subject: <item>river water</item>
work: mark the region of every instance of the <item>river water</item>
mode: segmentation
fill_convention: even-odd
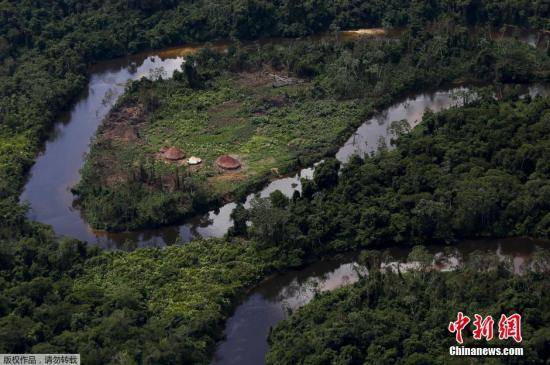
[[[30,204],[29,218],[52,226],[57,235],[67,235],[106,248],[117,248],[127,243],[135,247],[160,246],[178,241],[185,242],[198,237],[219,237],[224,235],[232,224],[230,214],[236,203],[230,203],[178,225],[149,230],[115,233],[95,231],[83,220],[79,210],[72,206],[74,198],[69,189],[79,181],[79,171],[83,165],[85,156],[89,149],[89,144],[101,122],[123,92],[128,81],[142,78],[171,77],[174,70],[179,70],[186,56],[195,52],[204,45],[169,48],[101,63],[93,67],[88,88],[69,113],[60,119],[45,144],[44,151],[38,157],[30,172],[29,179],[21,196],[21,201],[26,201]],[[420,120],[426,107],[438,112],[461,102],[455,96],[466,89],[458,88],[418,94],[399,102],[365,122],[357,130],[335,155],[339,160],[345,162],[353,153],[364,154],[375,150],[381,138],[388,144],[391,137],[388,127],[392,121],[405,119],[413,126]],[[273,181],[258,193],[264,197],[278,189],[289,196],[296,190],[301,191],[300,178],[311,178],[314,168],[306,168],[291,176]],[[358,37],[387,38],[388,34],[380,29],[366,29],[354,31],[344,31],[338,35],[343,39]],[[539,42],[539,38],[528,34],[520,36],[528,43]],[[227,49],[228,43],[215,43],[210,46],[221,51]],[[335,35],[312,36],[311,41],[318,41]],[[261,42],[291,42],[291,40],[272,39]],[[252,194],[247,197],[246,204],[253,198]]]
[[[45,144],[43,152],[38,156],[30,172],[28,181],[19,200],[30,204],[29,218],[52,226],[57,235],[67,235],[106,248],[116,248],[126,242],[131,242],[138,246],[152,246],[175,242],[178,237],[183,241],[188,241],[196,237],[222,236],[230,225],[229,215],[235,204],[229,204],[207,214],[193,219],[185,224],[158,229],[119,233],[100,232],[91,229],[81,216],[80,211],[73,206],[74,197],[70,190],[78,181],[89,145],[99,125],[124,91],[128,81],[145,78],[171,77],[174,71],[180,69],[187,55],[197,52],[205,44],[200,44],[148,52],[128,57],[100,63],[92,68],[88,88],[69,113],[61,117]],[[364,30],[339,32],[341,39],[360,37],[380,38],[388,36],[383,29],[366,29]],[[216,50],[225,51],[230,43],[221,42],[208,45]],[[275,42],[280,43],[293,41],[286,39],[266,39],[260,43]],[[335,35],[322,35],[310,37],[312,41],[318,41]],[[276,188],[276,183],[270,188]]]
[[[140,246],[160,246],[180,240],[187,241],[197,237],[223,236],[232,223],[229,216],[236,204],[230,203],[191,220],[182,225],[134,232],[110,233],[93,231],[82,218],[79,211],[72,206],[74,198],[69,189],[79,181],[79,172],[92,139],[100,123],[124,91],[127,82],[145,77],[170,77],[174,70],[180,69],[186,55],[196,52],[201,45],[165,49],[101,63],[93,68],[87,90],[67,115],[60,118],[31,170],[29,180],[20,198],[30,204],[29,218],[52,226],[56,234],[71,236],[105,248],[116,248],[127,242]],[[303,269],[275,277],[261,284],[249,294],[227,323],[226,340],[220,343],[213,364],[263,364],[265,354],[268,349],[267,338],[269,328],[288,316],[289,311],[307,304],[318,291],[330,290],[358,280],[356,254],[340,255],[332,260],[317,262]],[[382,139],[388,147],[392,136],[388,129],[391,122],[404,119],[412,126],[419,122],[426,108],[439,111],[461,103],[461,94],[468,89],[456,88],[417,94],[395,104],[363,123],[335,155],[343,163],[352,155],[374,152]],[[482,247],[485,252],[495,252],[503,258],[509,256],[518,272],[540,243],[524,239],[509,239],[492,241],[465,241],[455,247],[464,255]],[[300,178],[312,178],[314,166],[302,170],[295,175],[273,181],[258,193],[264,197],[278,189],[290,196],[294,190],[301,190]],[[341,33],[342,38],[359,36],[386,37],[381,30],[362,30]],[[395,248],[390,250],[397,263],[405,260],[409,250]],[[540,38],[527,33],[523,39],[530,44],[540,44]],[[535,86],[528,89],[531,94],[546,92],[545,88]],[[217,43],[212,46],[220,50],[226,49],[227,43]],[[433,253],[443,251],[444,247],[429,247]],[[246,198],[249,205],[252,194]],[[312,38],[318,41],[322,36]]]
[[[365,269],[356,263],[357,253],[343,254],[331,260],[317,262],[301,270],[294,271],[269,279],[254,289],[236,309],[232,317],[226,322],[225,339],[218,346],[212,365],[263,365],[265,356],[269,348],[267,340],[270,328],[282,320],[288,318],[289,313],[308,303],[317,292],[327,291],[358,281],[358,271],[364,273]],[[511,238],[502,240],[480,240],[464,241],[453,247],[460,255],[444,253],[448,246],[428,246],[429,251],[440,256],[441,261],[436,268],[440,270],[450,270],[462,260],[456,258],[465,257],[474,251],[496,254],[498,258],[510,260],[516,273],[520,273],[529,262],[532,255],[538,247],[543,247],[544,243],[522,238]],[[412,263],[405,263],[409,252],[409,248],[388,248],[393,259],[389,264],[390,268],[400,264],[401,271],[405,271]]]
[[[75,106],[71,113],[69,123],[59,123],[52,137],[46,144],[46,152],[39,157],[31,172],[31,177],[22,195],[22,200],[28,200],[31,205],[30,218],[53,226],[57,234],[70,236],[109,248],[118,247],[126,241],[136,242],[140,246],[151,246],[174,242],[179,237],[183,242],[198,237],[221,237],[232,224],[230,214],[236,204],[230,203],[197,217],[182,225],[166,227],[159,229],[117,233],[98,232],[91,229],[81,216],[80,211],[72,206],[73,196],[69,189],[79,180],[79,170],[84,162],[84,157],[89,147],[88,143],[104,117],[124,90],[124,83],[129,79],[138,79],[143,75],[147,75],[162,67],[166,73],[171,73],[181,65],[183,57],[162,59],[158,56],[145,58],[134,73],[130,73],[129,68],[115,64],[106,66],[92,75],[88,92]],[[391,121],[405,119],[412,125],[419,121],[426,107],[438,112],[457,103],[453,96],[463,88],[429,93],[423,93],[398,103],[361,125],[336,154],[337,159],[344,162],[354,153],[363,154],[373,152],[382,137],[389,145],[390,134],[387,129]],[[301,189],[300,178],[312,178],[314,168],[306,168],[292,176],[272,181],[258,193],[264,198],[277,189],[290,196],[294,191]],[[250,194],[247,199],[247,205],[255,194]]]

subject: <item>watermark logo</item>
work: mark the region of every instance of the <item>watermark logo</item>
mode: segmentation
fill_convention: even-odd
[[[498,324],[499,332],[499,339],[504,340],[509,339],[507,338],[512,338],[518,343],[522,342],[521,325],[521,315],[517,314],[514,314],[508,317],[502,314]]]
[[[80,365],[80,354],[0,354],[0,365]]]
[[[488,342],[494,339],[494,331],[495,321],[491,315],[484,317],[479,314],[474,314],[474,321],[471,322],[471,318],[462,312],[458,312],[456,321],[449,322],[448,330],[455,335],[456,342],[461,345],[464,343],[463,331],[465,331],[470,323],[472,323],[474,328],[472,332],[473,339],[478,340],[484,339]],[[513,339],[516,343],[522,343],[522,339],[521,315],[516,313],[508,316],[503,313],[498,322],[498,338],[501,340]],[[523,348],[469,348],[462,346],[452,346],[450,349],[450,355],[469,356],[483,356],[516,355],[523,355]]]
[[[457,319],[455,322],[450,322],[448,328],[448,329],[451,333],[455,333],[455,337],[457,342],[461,345],[463,343],[463,339],[462,332],[469,323],[470,322],[470,318],[468,316],[464,316],[462,312],[458,312]]]
[[[493,338],[493,330],[494,322],[493,317],[489,315],[484,318],[478,314],[474,314],[475,320],[473,323],[475,327],[473,334],[473,338],[480,341],[483,337],[487,341],[491,341]]]

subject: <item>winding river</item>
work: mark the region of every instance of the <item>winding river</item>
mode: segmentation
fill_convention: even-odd
[[[212,365],[261,365],[265,363],[265,355],[269,348],[267,340],[270,328],[289,316],[291,312],[308,303],[317,292],[327,291],[358,281],[358,273],[366,270],[356,263],[357,253],[343,254],[331,260],[317,262],[301,270],[290,272],[267,280],[253,290],[237,308],[232,317],[226,322],[225,339],[218,346]],[[528,239],[513,238],[501,240],[480,240],[464,241],[452,247],[459,255],[444,253],[449,247],[439,246],[428,247],[429,251],[439,256],[437,270],[450,270],[461,261],[459,257],[465,257],[478,249],[482,253],[492,253],[502,260],[510,260],[516,273],[520,273],[529,262],[537,247],[542,247],[543,243]],[[388,264],[395,269],[398,264],[403,272],[412,264],[406,262],[410,248],[388,248],[393,260]]]
[[[174,71],[180,68],[187,55],[197,51],[202,45],[164,49],[101,63],[93,67],[88,88],[69,113],[61,118],[56,125],[31,171],[29,179],[21,196],[30,205],[29,218],[52,226],[58,236],[67,235],[106,248],[116,248],[129,242],[137,246],[160,246],[180,240],[187,241],[197,237],[218,237],[224,234],[232,223],[229,216],[236,204],[230,203],[191,220],[182,225],[134,232],[110,233],[93,231],[73,206],[73,196],[69,190],[79,179],[79,171],[83,165],[89,144],[101,122],[123,92],[128,81],[143,78],[170,77]],[[269,279],[254,289],[245,299],[228,321],[225,333],[226,339],[219,344],[213,364],[263,364],[265,354],[268,349],[267,338],[269,328],[288,316],[289,311],[304,305],[312,299],[316,292],[333,289],[358,280],[356,254],[346,254],[327,261],[317,262],[303,269]],[[412,126],[419,122],[426,108],[439,111],[461,103],[461,95],[467,88],[454,88],[439,91],[420,93],[400,101],[363,123],[335,155],[340,161],[346,162],[352,154],[364,154],[374,152],[382,139],[388,146],[392,135],[389,128],[391,122],[404,119]],[[488,241],[465,241],[456,246],[463,256],[481,247],[487,252],[495,252],[502,258],[509,257],[513,262],[515,270],[519,272],[540,243],[525,238]],[[288,195],[301,188],[300,178],[312,178],[314,166],[300,171],[295,175],[273,181],[258,193],[263,197],[278,189]],[[382,30],[359,30],[339,33],[343,37],[387,37]],[[396,263],[405,261],[408,251],[401,249],[390,249]],[[540,43],[540,38],[529,33],[521,38],[532,45]],[[531,86],[528,91],[532,94],[546,93],[547,89],[540,86]],[[227,48],[227,43],[215,43],[213,47],[222,50]],[[444,247],[429,247],[432,252],[442,252]],[[328,36],[311,37],[318,40]],[[249,205],[252,194],[246,198]],[[440,269],[450,269],[444,265]]]
[[[28,181],[20,198],[21,202],[28,202],[30,207],[29,218],[52,226],[57,235],[74,237],[105,248],[117,248],[125,243],[132,242],[136,247],[151,246],[159,246],[175,242],[178,238],[184,242],[197,237],[222,236],[231,224],[229,215],[235,204],[228,204],[216,210],[190,220],[185,224],[157,229],[118,233],[95,231],[82,218],[79,210],[73,206],[74,197],[70,190],[78,181],[89,145],[99,125],[124,91],[128,81],[145,78],[171,77],[174,71],[180,69],[187,55],[196,52],[206,44],[198,44],[147,52],[128,57],[99,63],[92,68],[88,88],[69,113],[61,117],[51,133],[30,172]],[[358,37],[387,38],[389,34],[381,29],[365,29],[361,30],[339,32],[338,38],[345,39]],[[213,48],[222,51],[226,50],[230,43],[220,42],[209,45]],[[289,39],[265,39],[259,43],[275,42],[280,43],[293,42]],[[335,35],[319,35],[310,37],[311,41],[318,41],[329,38]],[[279,183],[275,182],[264,190],[276,189]]]
[[[58,236],[70,236],[106,248],[118,248],[128,243],[135,247],[161,246],[179,241],[184,242],[200,237],[219,237],[224,235],[232,224],[230,214],[236,203],[229,203],[207,213],[195,217],[180,225],[148,230],[114,233],[93,230],[83,219],[79,210],[73,206],[74,197],[69,189],[78,182],[89,144],[99,125],[124,91],[127,81],[146,78],[171,77],[174,70],[179,70],[187,55],[194,53],[205,45],[191,45],[148,52],[124,58],[103,62],[93,67],[88,88],[68,114],[61,117],[45,144],[44,151],[37,158],[20,199],[30,204],[29,218],[52,226]],[[336,157],[344,163],[354,153],[362,154],[374,151],[382,137],[388,145],[391,137],[388,127],[392,121],[406,119],[412,127],[419,122],[425,109],[439,111],[460,103],[460,97],[455,97],[465,88],[457,88],[419,94],[401,101],[365,122],[337,152]],[[293,176],[275,180],[258,192],[263,198],[278,189],[289,196],[296,190],[300,190],[300,178],[311,178],[314,168],[305,168]],[[363,29],[351,31],[344,31],[337,34],[340,39],[363,37],[386,39],[394,34],[380,29]],[[540,39],[528,32],[519,34],[520,39],[533,45],[540,43]],[[223,51],[227,49],[228,43],[211,43],[212,48]],[[310,36],[311,42],[327,39],[335,35]],[[293,42],[287,39],[268,39],[260,42]],[[530,93],[539,93],[541,88],[531,87]],[[247,205],[254,195],[247,196]]]

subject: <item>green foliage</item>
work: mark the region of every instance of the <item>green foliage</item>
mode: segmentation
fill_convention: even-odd
[[[82,180],[74,189],[87,220],[96,229],[120,230],[167,225],[251,190],[273,176],[273,169],[283,174],[295,166],[301,156],[321,156],[331,150],[333,139],[340,137],[351,124],[359,122],[359,109],[354,102],[338,102],[333,99],[317,100],[302,95],[307,89],[306,83],[277,88],[272,87],[273,79],[263,71],[251,70],[246,74],[234,73],[224,75],[201,68],[201,73],[217,74],[199,90],[192,89],[185,80],[174,80],[133,83],[122,100],[108,116],[98,133],[81,173]],[[157,151],[170,146],[176,146],[188,156],[198,156],[203,160],[199,166],[190,167],[164,161]],[[124,111],[136,107],[143,111],[140,122],[136,138],[128,142],[112,131],[129,127],[124,124]],[[236,155],[243,165],[237,172],[223,172],[215,163],[217,157],[224,154]],[[150,94],[160,100],[160,106],[150,113],[146,111],[140,96]]]
[[[455,107],[437,114],[429,113],[410,134],[401,136],[397,141],[395,150],[387,151],[366,157],[364,161],[357,157],[343,167],[340,174],[336,174],[337,165],[329,160],[318,167],[311,187],[304,186],[302,198],[292,200],[288,207],[272,210],[285,212],[285,231],[293,233],[285,239],[287,245],[299,247],[309,255],[362,247],[383,246],[390,243],[405,244],[421,244],[429,242],[451,242],[457,239],[473,237],[533,236],[548,239],[550,172],[548,167],[549,111],[550,98],[497,101],[490,97],[475,101],[465,107]],[[331,184],[321,183],[326,175],[331,176]],[[268,239],[263,234],[259,234],[258,240]],[[274,217],[283,213],[270,212]]]
[[[376,80],[374,93],[386,103],[399,94],[417,87],[454,79],[459,72],[454,70],[462,59],[457,48],[464,47],[465,36],[435,39],[439,45],[452,45],[450,49],[439,47],[423,52],[423,46],[431,37],[427,34],[413,42],[426,22],[445,15],[460,24],[481,22],[499,26],[506,22],[543,28],[547,25],[548,10],[543,3],[528,1],[468,3],[404,2],[400,1],[336,2],[195,1],[60,1],[24,2],[8,0],[0,3],[0,289],[0,352],[81,352],[85,364],[114,364],[207,363],[215,340],[220,338],[220,329],[235,300],[245,289],[273,270],[301,263],[301,248],[292,240],[285,241],[285,247],[234,244],[226,241],[204,241],[161,249],[141,249],[131,253],[99,251],[72,240],[56,241],[51,230],[25,219],[25,207],[18,205],[18,196],[28,170],[53,122],[85,88],[89,64],[149,48],[230,37],[295,36],[342,28],[414,25],[411,38],[404,42],[386,42],[387,52],[365,52],[360,66],[343,51],[334,53],[343,60],[331,59],[338,76],[333,82],[326,72],[313,87],[312,94],[343,98],[364,96],[355,84],[349,93],[342,85],[355,73],[363,80]],[[116,224],[118,219],[139,216],[149,224],[167,224],[172,217],[174,197],[166,193],[145,194],[139,185],[115,197],[107,191],[98,191],[98,203],[109,202],[104,214]],[[491,46],[488,57],[478,57],[481,70],[472,65],[472,73],[494,75],[498,80],[543,78],[545,57],[531,57],[529,50],[512,52],[512,60],[498,63],[495,48]],[[286,64],[291,72],[303,76],[323,75],[317,66],[323,53],[300,52],[309,48],[292,49],[294,56],[274,58],[272,64]],[[200,91],[206,86],[199,83],[219,76],[206,70],[191,71],[175,80],[194,84]],[[148,113],[156,113],[163,101],[155,95],[146,92],[138,96]],[[509,160],[532,170],[530,152],[526,145],[524,158]],[[526,227],[537,226],[537,232],[548,232],[548,218],[538,223],[525,220]],[[546,349],[548,334],[540,329],[536,349]],[[379,76],[397,69],[400,62],[416,67],[403,67],[393,80]],[[545,190],[535,180],[528,188],[543,199]],[[525,209],[538,209],[536,200],[525,200],[519,207]],[[534,169],[549,172],[550,168],[536,157]],[[235,64],[255,61],[235,52]],[[405,46],[411,52],[405,62],[399,58]],[[319,105],[311,102],[301,112],[308,113]],[[337,103],[331,100],[322,107],[331,111]],[[355,356],[357,351],[350,349],[342,359]],[[312,130],[316,132],[324,115],[320,115]],[[425,73],[417,77],[414,70],[426,68]],[[138,200],[129,202],[124,199],[138,195]],[[346,50],[357,56],[361,49]],[[192,188],[193,194],[201,194],[200,189]],[[392,62],[388,69],[380,66]],[[436,61],[446,60],[443,67]]]
[[[282,209],[273,203],[278,201],[275,194],[274,199],[268,199],[254,198],[251,203],[251,206],[249,210],[249,215],[252,226],[248,229],[251,236],[257,238],[258,242],[268,245],[276,245],[284,243],[288,237],[288,232],[286,228],[288,223],[289,215],[286,210]]]
[[[229,229],[228,236],[241,236],[245,237],[247,234],[247,223],[249,216],[248,212],[242,203],[238,203],[236,207],[232,211],[230,216],[233,221],[233,226]]]
[[[0,159],[0,199],[5,200],[0,206],[10,206],[19,193],[28,170],[52,124],[62,111],[67,109],[85,87],[88,65],[101,60],[125,55],[145,49],[201,41],[230,38],[250,38],[276,36],[301,36],[329,30],[378,26],[405,26],[409,24],[421,28],[435,19],[447,18],[461,24],[489,24],[497,27],[506,24],[543,28],[547,27],[548,9],[542,2],[518,1],[502,3],[498,1],[456,5],[454,1],[435,4],[429,1],[398,1],[340,2],[324,1],[312,3],[306,2],[278,1],[273,3],[260,0],[240,1],[171,1],[127,2],[115,1],[31,2],[23,3],[7,0],[0,3]],[[307,74],[317,69],[312,56],[305,58],[303,52],[293,66],[300,73]],[[511,68],[505,63],[499,66],[499,75],[506,79]],[[524,63],[521,70],[514,63],[513,71],[529,71]],[[345,79],[350,79],[349,74],[338,72]]]
[[[489,39],[490,33],[470,34],[465,28],[451,29],[447,22],[434,25],[430,33],[419,31],[415,37],[408,31],[394,41],[381,41],[359,37],[343,43],[328,37],[319,42],[303,41],[269,43],[261,47],[235,46],[224,55],[207,48],[199,52],[186,62],[184,72],[176,72],[173,80],[133,82],[124,97],[104,122],[108,125],[123,121],[125,108],[140,108],[144,112],[136,139],[122,143],[116,139],[105,125],[100,129],[81,174],[83,179],[75,189],[85,216],[92,226],[99,229],[120,230],[153,227],[170,224],[226,200],[238,198],[273,177],[273,171],[283,173],[308,164],[331,153],[366,116],[415,90],[456,81],[473,81],[482,74],[484,82],[524,82],[545,79],[549,69],[550,58],[543,52],[516,41]],[[189,156],[199,156],[204,163],[192,169],[169,167],[155,155],[162,147],[177,146]],[[336,183],[338,166],[334,163],[319,166],[314,180],[318,188],[328,188]],[[238,156],[243,165],[238,173],[223,174],[215,164],[216,157],[228,153]],[[445,212],[437,203],[425,202],[418,210],[418,219],[425,221]],[[292,76],[290,85],[275,87],[274,73],[279,77]],[[392,127],[398,137],[408,129],[396,122]],[[442,238],[446,231],[442,223],[434,233]],[[490,57],[491,63],[480,63],[478,53]],[[402,216],[394,216],[394,226],[404,225]]]
[[[340,164],[335,158],[331,158],[318,165],[314,172],[313,180],[317,187],[321,189],[326,189],[330,188],[335,185],[338,181],[338,175]]]
[[[481,270],[469,264],[457,272],[423,271],[421,276],[414,272],[399,274],[387,271],[381,274],[373,266],[369,276],[352,285],[316,296],[311,302],[294,313],[289,319],[279,323],[269,335],[270,350],[266,357],[267,364],[309,365],[324,364],[447,364],[468,362],[479,364],[545,364],[550,355],[546,349],[549,343],[548,332],[545,326],[550,320],[550,284],[545,278],[547,273],[531,271],[521,276],[511,274],[503,264],[484,265]],[[503,356],[498,358],[484,357],[457,359],[449,356],[449,347],[456,344],[454,337],[447,329],[448,323],[455,320],[459,310],[473,319],[473,314],[490,315],[497,321],[501,314],[522,313],[522,327],[524,355],[519,357]],[[495,323],[495,338],[490,342],[473,340],[471,323],[463,333],[466,347],[521,347],[512,340],[499,340]],[[423,248],[417,248],[410,255],[430,262],[434,258],[421,252]]]
[[[254,246],[217,240],[195,241],[184,246],[142,249],[131,252],[100,252],[74,240],[54,241],[50,231],[45,230],[17,242],[0,242],[0,261],[1,265],[0,288],[2,295],[0,302],[0,350],[5,353],[16,352],[65,352],[80,353],[85,364],[127,364],[126,359],[144,364],[175,363],[207,364],[216,341],[220,338],[224,321],[231,312],[237,298],[276,267],[272,264],[275,253],[268,250],[258,253]]]

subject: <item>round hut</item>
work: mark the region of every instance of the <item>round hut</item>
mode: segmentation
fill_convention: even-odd
[[[227,170],[231,170],[238,169],[241,165],[241,163],[237,159],[232,157],[228,155],[223,155],[219,157],[218,157],[216,161],[217,166],[223,169]]]
[[[170,160],[171,161],[175,161],[183,159],[185,156],[183,152],[175,147],[170,147],[164,151],[162,155],[164,159]]]

